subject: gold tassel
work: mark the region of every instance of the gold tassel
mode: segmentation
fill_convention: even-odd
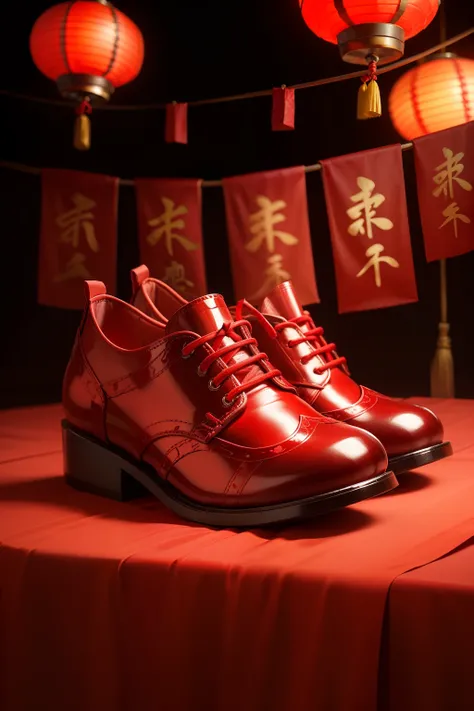
[[[450,398],[454,397],[454,368],[451,344],[451,339],[449,335],[449,323],[440,322],[438,328],[438,337],[436,351],[431,366],[431,397]]]
[[[74,147],[78,150],[84,151],[90,149],[91,141],[91,126],[89,117],[84,113],[83,113],[76,116],[74,128]]]
[[[450,336],[449,331],[450,326],[447,320],[447,290],[446,259],[440,260],[440,302],[441,320],[438,327],[438,339],[435,354],[431,366],[431,397],[449,398],[454,397],[454,367]]]
[[[380,91],[377,80],[373,79],[362,83],[359,89],[357,107],[357,119],[366,119],[378,117],[382,115]]]

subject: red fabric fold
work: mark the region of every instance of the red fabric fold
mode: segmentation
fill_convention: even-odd
[[[405,474],[397,491],[305,524],[278,529],[241,532],[213,530],[182,522],[151,498],[123,505],[70,489],[62,479],[58,406],[55,419],[48,409],[50,455],[43,447],[44,429],[37,434],[38,456],[31,456],[36,422],[42,419],[38,409],[0,413],[0,446],[9,441],[10,450],[0,467],[0,701],[2,711],[37,708],[114,711],[150,711],[159,707],[182,711],[205,707],[210,711],[259,711],[270,708],[275,711],[375,711],[384,608],[391,582],[406,571],[438,558],[474,535],[472,504],[474,496],[474,401],[420,399],[439,414],[456,451],[454,456],[417,472]],[[24,453],[23,442],[29,442],[27,459]]]

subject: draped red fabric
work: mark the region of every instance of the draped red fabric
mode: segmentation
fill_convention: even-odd
[[[455,450],[454,457],[401,477],[400,487],[392,493],[298,526],[243,531],[213,530],[180,521],[151,498],[128,504],[113,502],[69,489],[61,477],[60,407],[54,406],[0,412],[0,707],[5,711],[45,708],[55,710],[150,711],[157,709],[227,711],[295,711],[376,711],[384,615],[390,584],[405,572],[441,557],[474,535],[472,504],[474,493],[474,402],[468,400],[418,400],[432,407],[442,419]],[[415,652],[395,667],[405,672],[411,662],[426,681],[423,665],[442,655],[445,640],[445,661],[453,651],[448,629],[438,638],[429,628],[449,603],[421,616],[426,635],[419,634]],[[442,709],[428,704],[396,706],[391,711],[419,708]],[[392,682],[402,688],[407,675],[398,673]],[[417,626],[420,616],[413,611],[408,624]],[[464,670],[471,665],[471,655],[464,660]],[[407,652],[399,637],[398,650]]]
[[[419,568],[397,579],[391,588],[389,624],[390,651],[386,689],[383,698],[388,700],[387,711],[416,711],[420,709],[470,711],[472,707],[473,690],[471,669],[474,650],[474,537],[457,550],[425,567]]]

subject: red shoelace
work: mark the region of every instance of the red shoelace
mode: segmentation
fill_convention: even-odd
[[[261,361],[269,359],[267,355],[262,352],[247,357],[229,366],[227,362],[241,350],[245,347],[258,344],[254,337],[243,338],[234,330],[245,325],[251,332],[251,324],[242,318],[231,322],[225,322],[220,329],[197,338],[184,346],[182,350],[183,358],[189,358],[199,346],[209,343],[214,348],[214,352],[207,355],[198,366],[198,375],[205,377],[211,365],[218,359],[222,359],[227,366],[211,379],[208,384],[210,390],[217,390],[227,378],[241,370],[255,364],[260,365]],[[278,369],[271,369],[253,377],[249,377],[244,383],[231,389],[222,399],[224,407],[230,407],[238,396],[275,377],[282,375]],[[225,337],[231,338],[234,342],[225,346],[221,345]]]
[[[250,312],[260,323],[272,338],[276,338],[278,333],[286,328],[308,324],[310,328],[304,332],[304,336],[297,338],[288,340],[286,344],[290,349],[300,344],[310,342],[315,350],[301,357],[301,363],[305,364],[317,356],[322,357],[324,363],[318,367],[313,369],[316,374],[321,374],[326,371],[346,364],[346,357],[340,357],[327,359],[327,355],[332,354],[336,349],[335,343],[324,343],[324,329],[321,327],[315,327],[311,317],[308,313],[279,323],[274,326],[268,322],[266,318],[253,306],[245,300],[240,300],[237,305],[235,311],[236,319],[242,316],[244,309]]]

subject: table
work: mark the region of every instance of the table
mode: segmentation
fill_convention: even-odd
[[[417,400],[439,413],[456,452],[452,458],[405,475],[396,491],[300,526],[241,532],[214,530],[181,521],[151,498],[123,504],[72,490],[61,479],[60,405],[0,412],[0,708],[4,711],[96,711],[200,711],[391,711],[473,709],[468,695],[472,663],[474,620],[474,547],[467,544],[474,535],[474,400]]]

